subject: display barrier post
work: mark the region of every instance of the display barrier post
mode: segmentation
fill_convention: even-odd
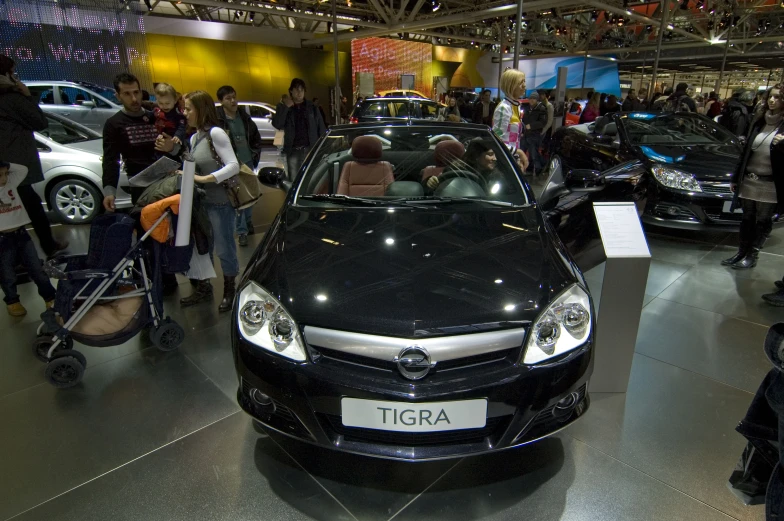
[[[634,203],[594,203],[594,211],[607,258],[601,292],[600,307],[596,321],[594,356],[594,369],[589,388],[591,392],[625,393],[628,387],[650,264],[650,253]]]

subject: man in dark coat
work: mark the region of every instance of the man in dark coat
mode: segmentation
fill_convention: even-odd
[[[27,212],[44,253],[49,256],[66,248],[67,242],[56,241],[52,235],[49,221],[43,208],[41,199],[31,185],[44,180],[43,173],[33,132],[48,129],[48,121],[28,89],[16,76],[14,59],[0,54],[0,160],[25,166],[28,170],[27,177],[16,190]]]
[[[636,93],[635,89],[629,89],[626,99],[622,102],[622,112],[630,112],[634,110],[635,104],[637,102]]]
[[[529,105],[529,109],[524,112],[523,121],[525,127],[524,142],[530,158],[529,169],[533,169],[533,173],[541,172],[544,168],[544,161],[539,150],[542,144],[542,131],[546,125],[547,121],[547,109],[545,105],[540,103],[538,91],[533,91],[528,97]]]
[[[492,127],[492,119],[497,104],[491,101],[491,90],[485,89],[482,93],[480,98],[474,106],[472,121],[477,124],[484,124]]]
[[[308,152],[326,132],[326,126],[317,107],[310,101],[305,98],[306,88],[305,83],[302,79],[296,78],[291,81],[289,92],[291,97],[277,105],[276,113],[271,122],[276,129],[285,131],[283,151],[286,158],[286,175],[291,179],[295,178]]]

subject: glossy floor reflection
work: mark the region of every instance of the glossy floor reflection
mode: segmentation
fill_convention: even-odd
[[[764,518],[763,507],[745,507],[730,493],[725,484],[745,442],[733,431],[769,366],[760,348],[769,324],[784,318],[783,309],[767,307],[759,298],[784,272],[784,230],[775,231],[757,269],[741,273],[719,266],[719,260],[733,253],[733,234],[664,233],[653,228],[647,232],[652,259],[628,394],[593,394],[592,407],[580,422],[551,438],[523,448],[494,455],[431,463],[407,464],[343,455],[300,443],[276,434],[259,434],[234,399],[237,383],[228,339],[229,317],[216,312],[222,283],[216,280],[214,302],[182,310],[176,300],[192,291],[184,278],[175,295],[166,298],[166,311],[187,330],[187,341],[176,353],[160,354],[143,335],[121,346],[100,349],[77,346],[89,360],[84,382],[72,390],[56,391],[43,381],[43,365],[32,357],[30,346],[43,306],[29,283],[21,287],[21,295],[31,314],[18,320],[0,314],[4,363],[0,365],[0,520],[257,520],[602,520],[760,521]],[[56,227],[56,233],[71,240],[73,252],[86,248],[87,227]],[[602,265],[585,274],[590,288],[598,293],[605,272]],[[238,250],[243,266],[263,237],[259,234],[250,237],[251,246]]]

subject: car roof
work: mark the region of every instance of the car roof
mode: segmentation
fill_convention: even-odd
[[[24,83],[27,85],[46,85],[69,86],[73,86],[85,88],[89,89],[92,85],[98,87],[99,85],[95,84],[91,84],[86,82],[60,81],[37,80],[35,81],[28,81]]]
[[[363,102],[376,101],[420,101],[429,102],[437,104],[437,102],[428,98],[423,98],[401,97],[396,96],[394,97],[371,97],[363,99]]]

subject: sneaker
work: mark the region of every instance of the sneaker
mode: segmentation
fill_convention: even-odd
[[[247,223],[248,231],[248,235],[253,235],[255,234],[255,230],[253,224],[251,223]]]
[[[762,295],[763,300],[770,305],[778,307],[784,307],[784,290],[780,290],[774,293]]]
[[[7,311],[10,316],[17,317],[21,317],[26,315],[27,311],[21,303],[17,302],[18,303],[8,304],[7,307]]]
[[[47,258],[52,258],[58,253],[68,248],[69,244],[69,241],[54,241],[54,249],[48,252],[46,252]]]
[[[775,287],[778,289],[784,290],[784,280],[778,280],[774,282]]]
[[[247,234],[240,234],[238,238],[239,246],[244,247],[248,245],[248,241]]]

